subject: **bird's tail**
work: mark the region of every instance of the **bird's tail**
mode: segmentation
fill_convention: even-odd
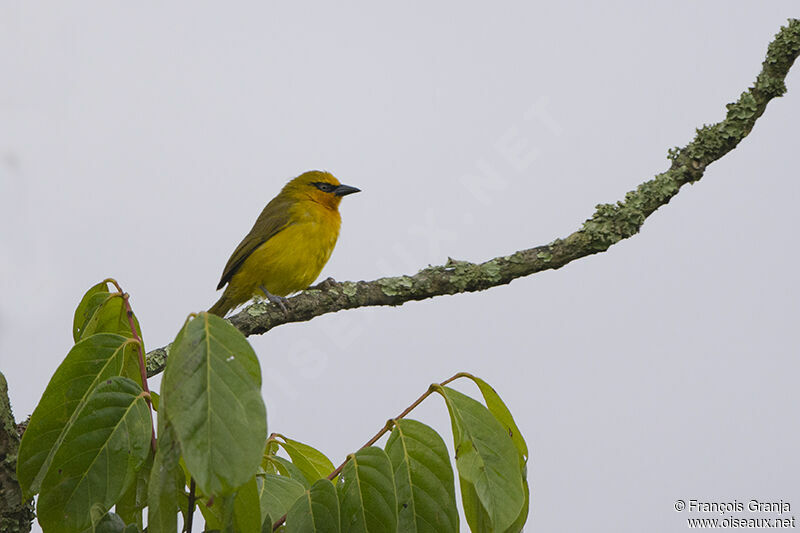
[[[231,304],[226,291],[222,295],[218,301],[207,311],[210,313],[216,315],[223,318],[231,308]]]

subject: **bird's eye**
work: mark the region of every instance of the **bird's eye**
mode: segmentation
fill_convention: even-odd
[[[323,182],[316,182],[312,184],[322,191],[328,193],[333,191],[335,187],[332,184]]]

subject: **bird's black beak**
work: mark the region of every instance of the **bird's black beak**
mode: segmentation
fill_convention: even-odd
[[[335,195],[340,197],[354,193],[361,192],[358,188],[346,185],[339,185],[333,191]]]

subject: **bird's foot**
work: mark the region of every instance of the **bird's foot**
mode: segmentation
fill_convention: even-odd
[[[271,294],[263,285],[259,287],[266,297],[271,303],[276,304],[281,308],[284,313],[288,313],[288,310],[286,306],[287,299],[284,297],[278,296]]]

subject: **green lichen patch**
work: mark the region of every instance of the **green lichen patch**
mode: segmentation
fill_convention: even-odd
[[[443,267],[448,270],[452,270],[465,265],[473,265],[469,261],[458,260],[448,257],[447,261]]]
[[[502,259],[507,262],[513,264],[526,264],[529,260],[526,255],[526,251],[518,251],[510,255],[504,256]]]
[[[758,110],[758,104],[754,96],[749,92],[743,92],[738,101],[734,103],[730,103],[726,105],[727,111],[728,109],[727,119],[749,119],[754,117]]]
[[[172,346],[172,343],[168,343],[165,347],[154,350],[150,352],[146,355],[146,367],[149,375],[153,372],[161,371],[165,367],[168,356]]]
[[[246,308],[245,310],[247,314],[253,317],[257,317],[266,314],[268,310],[270,304],[265,301],[260,301]]]
[[[501,278],[501,267],[498,263],[498,259],[493,259],[481,265],[481,269],[483,274],[488,280],[492,282],[498,282]]]
[[[758,92],[768,98],[781,97],[787,89],[783,78],[775,78],[767,76],[759,76],[754,88]]]
[[[584,222],[582,230],[588,239],[588,243],[591,248],[595,250],[604,250],[623,239],[628,232],[623,230],[621,222],[625,222],[625,217],[622,211],[620,204],[601,204],[596,207],[596,211],[592,218]]]
[[[771,66],[780,68],[780,70],[787,71],[794,59],[800,51],[800,19],[789,19],[787,26],[782,27],[768,47],[767,57],[764,63]]]
[[[345,296],[352,297],[356,295],[357,291],[357,287],[356,283],[347,281],[341,284],[342,291]]]
[[[381,278],[378,282],[383,293],[388,296],[396,296],[406,292],[413,287],[413,279],[408,276],[399,276],[401,277],[387,278]]]
[[[709,161],[717,158],[719,154],[723,152],[727,144],[720,131],[722,124],[706,125],[696,130],[696,135],[694,140],[687,146],[683,152],[690,159],[701,161]]]

